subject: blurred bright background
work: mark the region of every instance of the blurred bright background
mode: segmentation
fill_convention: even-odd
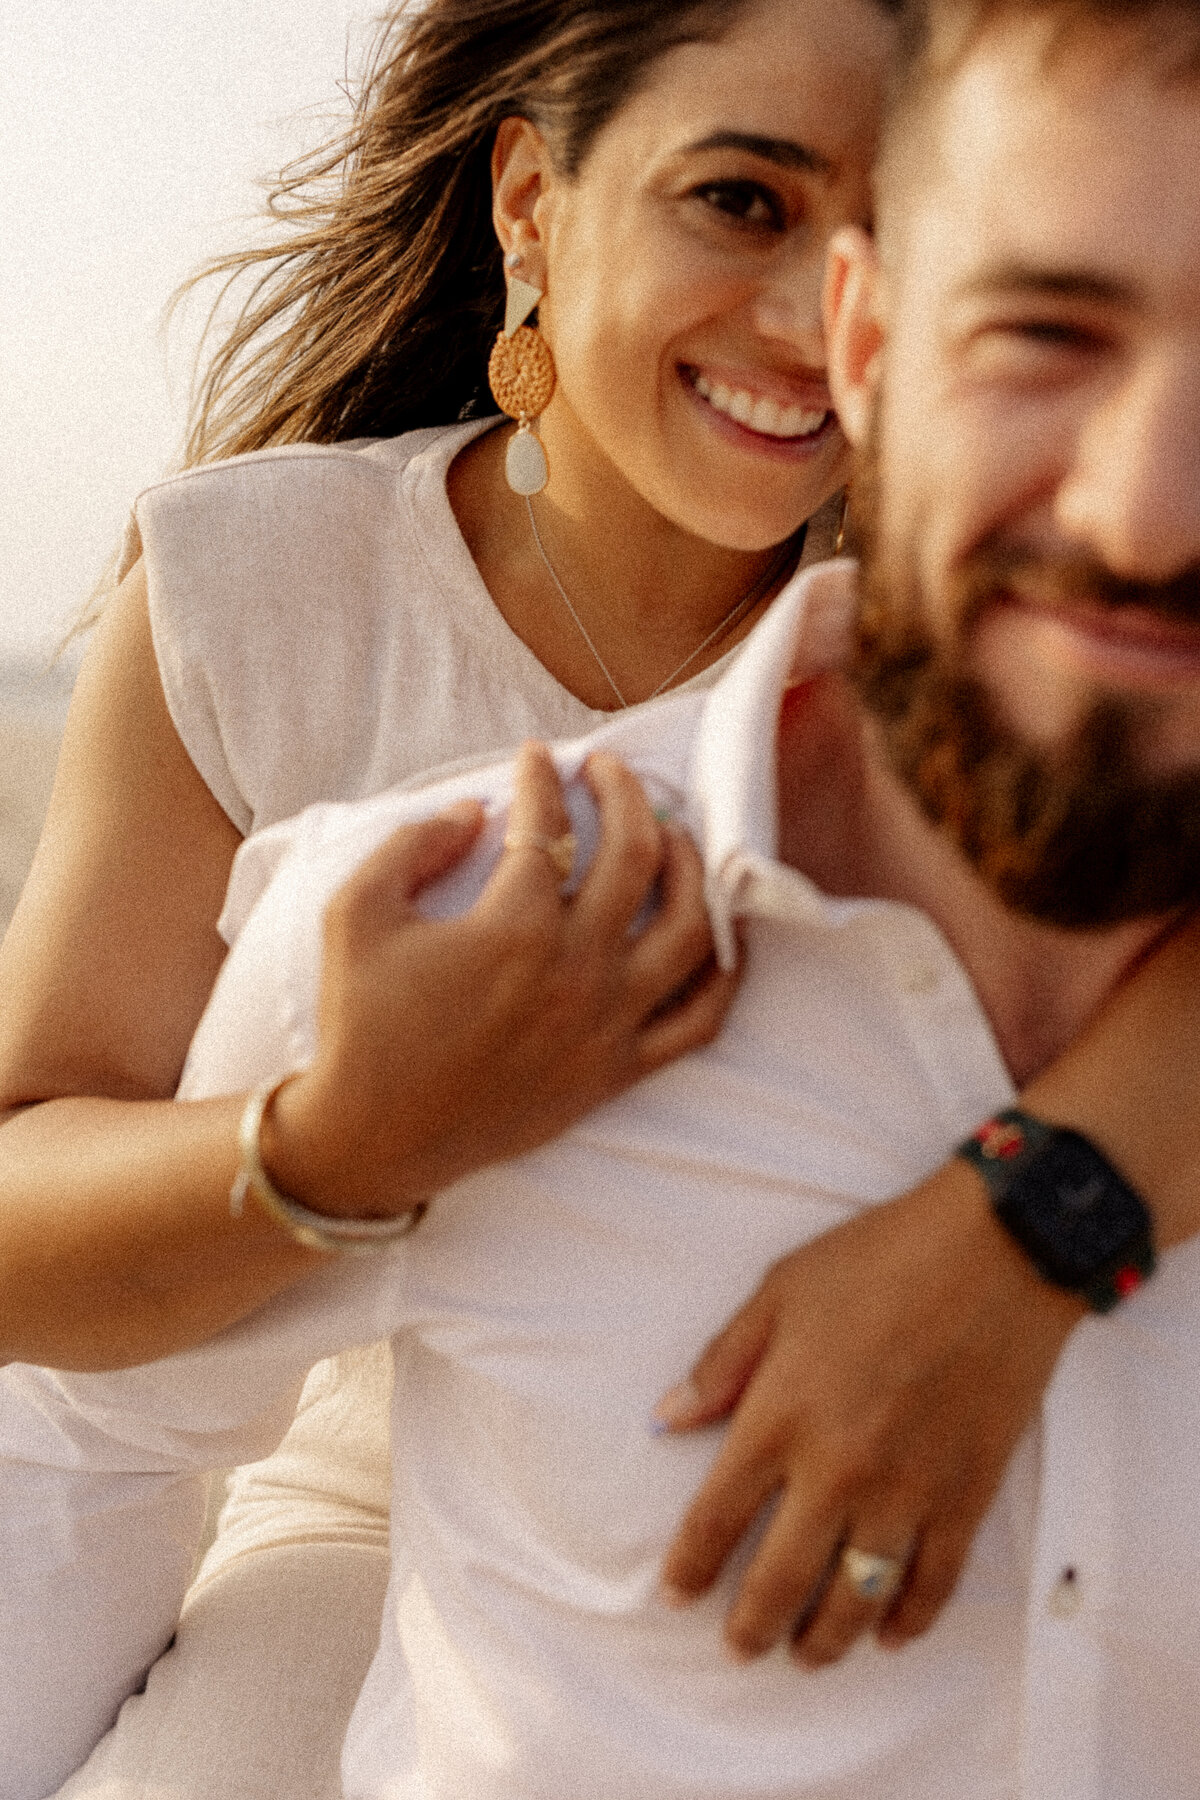
[[[135,493],[171,466],[180,445],[200,309],[193,306],[165,337],[163,311],[175,286],[204,259],[245,240],[262,205],[261,179],[324,139],[350,111],[342,84],[359,74],[377,6],[362,0],[73,0],[5,0],[0,63],[0,522],[0,922],[14,874],[5,879],[4,839],[25,844],[43,805],[52,743],[77,651],[46,676],[47,661],[105,567]]]

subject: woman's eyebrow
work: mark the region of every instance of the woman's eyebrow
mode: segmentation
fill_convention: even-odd
[[[789,168],[822,175],[829,173],[832,166],[829,159],[812,149],[795,141],[735,131],[718,131],[686,147],[689,153],[718,149],[736,149]]]

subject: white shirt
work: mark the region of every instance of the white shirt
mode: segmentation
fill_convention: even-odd
[[[963,969],[926,916],[890,902],[831,900],[775,859],[774,727],[783,684],[840,658],[852,595],[847,571],[833,566],[797,582],[711,695],[675,698],[558,753],[567,778],[597,740],[621,752],[698,832],[719,939],[740,916],[748,945],[748,976],[721,1039],[598,1111],[551,1145],[451,1187],[413,1237],[381,1257],[332,1265],[205,1347],[123,1375],[88,1378],[9,1369],[0,1391],[0,1449],[26,1463],[4,1487],[0,1532],[18,1540],[21,1566],[0,1668],[34,1670],[22,1707],[54,1691],[57,1729],[73,1731],[121,1652],[126,1689],[168,1631],[192,1504],[184,1472],[264,1453],[282,1432],[297,1381],[315,1358],[390,1331],[396,1359],[396,1505],[403,1519],[377,1656],[347,1737],[344,1771],[349,1800],[1132,1800],[1194,1797],[1200,1778],[1194,1698],[1200,1671],[1200,1383],[1195,1379],[1200,1257],[1194,1244],[1168,1255],[1157,1279],[1110,1318],[1085,1321],[1069,1343],[1037,1428],[1021,1444],[954,1597],[929,1635],[896,1655],[864,1642],[836,1668],[801,1674],[781,1652],[741,1669],[724,1658],[719,1633],[736,1566],[707,1601],[679,1615],[655,1598],[660,1558],[717,1450],[718,1433],[658,1440],[646,1424],[653,1403],[782,1252],[917,1180],[985,1115],[1014,1097],[991,1031]],[[488,798],[493,818],[472,862],[435,892],[430,911],[454,911],[479,890],[502,833],[507,769],[410,796],[318,809],[246,846],[232,882],[226,920],[236,941],[188,1060],[187,1094],[230,1091],[300,1065],[312,1052],[320,918],[326,897],[394,826],[471,791]],[[16,1703],[0,1710],[0,1734],[28,1729]]]
[[[576,738],[603,725],[610,714],[584,705],[548,672],[498,611],[470,555],[448,499],[446,474],[460,449],[498,422],[494,418],[412,432],[393,439],[276,447],[191,469],[149,487],[137,498],[121,567],[143,556],[156,658],[170,715],[194,765],[240,831],[260,830],[318,801],[352,800],[504,753],[524,738]],[[302,1397],[296,1423],[276,1456],[238,1473],[204,1576],[247,1550],[309,1539],[315,1531],[387,1530],[390,1493],[388,1422],[392,1362],[386,1343],[317,1367]],[[806,560],[830,535],[827,508],[805,533]],[[710,687],[736,649],[681,686]]]

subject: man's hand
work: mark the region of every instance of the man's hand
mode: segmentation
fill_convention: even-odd
[[[957,1160],[901,1199],[871,1209],[774,1264],[757,1293],[704,1352],[688,1379],[663,1400],[657,1416],[671,1431],[694,1429],[735,1413],[722,1451],[666,1558],[663,1589],[682,1603],[706,1591],[764,1503],[775,1497],[776,1508],[727,1618],[726,1637],[735,1655],[751,1658],[790,1636],[797,1660],[813,1667],[838,1660],[865,1629],[894,1647],[929,1628],[950,1594],[1017,1441],[1032,1417],[1083,1303],[1045,1283],[993,1217],[978,1175]],[[901,1562],[908,1571],[898,1594],[873,1604],[859,1597],[839,1563],[848,1546]]]

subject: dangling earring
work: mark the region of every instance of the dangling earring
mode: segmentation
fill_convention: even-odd
[[[840,515],[834,553],[836,557],[843,554],[846,542],[849,507],[849,493],[848,489],[842,492]]]
[[[553,395],[556,377],[552,353],[537,329],[523,324],[540,300],[544,290],[520,279],[514,272],[523,260],[516,251],[505,256],[505,268],[510,272],[504,326],[496,340],[489,359],[488,376],[491,392],[502,411],[518,421],[518,429],[507,446],[505,468],[507,483],[515,493],[528,496],[541,492],[550,478],[546,454],[532,426]]]

